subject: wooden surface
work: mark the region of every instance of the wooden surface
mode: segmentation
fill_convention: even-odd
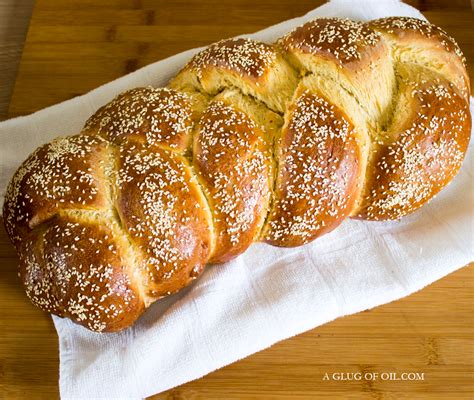
[[[0,120],[5,119],[7,116],[10,99],[24,43],[33,6],[33,0],[0,0]]]
[[[198,380],[153,397],[157,399],[230,399],[264,398],[279,399],[309,398],[432,399],[472,399],[474,395],[474,266],[471,265],[439,281],[420,292],[394,303],[338,320],[278,344],[269,349],[233,364]],[[181,1],[121,0],[47,0],[37,0],[10,107],[10,116],[26,114],[82,93],[146,64],[189,48],[203,45],[222,38],[259,29],[282,20],[301,15],[319,3],[300,0],[273,0],[265,1],[243,0]],[[58,354],[56,333],[49,316],[29,304],[16,276],[16,256],[1,225],[0,238],[0,399],[49,399],[58,397]],[[425,10],[425,15],[433,22],[443,27],[458,40],[470,63],[472,77],[474,56],[474,17],[468,0],[410,2]],[[424,372],[424,381],[345,381],[323,380],[325,373],[358,372]]]

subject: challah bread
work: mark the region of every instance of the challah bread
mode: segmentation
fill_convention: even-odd
[[[182,289],[200,274],[206,264],[228,261],[244,252],[252,243],[260,240],[275,246],[300,246],[332,230],[348,217],[370,220],[393,220],[417,210],[450,182],[461,166],[470,136],[469,81],[464,58],[455,42],[440,29],[424,21],[409,18],[393,17],[363,23],[333,18],[314,20],[292,31],[272,45],[246,39],[228,39],[212,45],[194,57],[171,81],[168,88],[138,88],[129,90],[98,110],[86,123],[81,134],[57,139],[36,150],[19,168],[8,187],[3,211],[6,229],[20,256],[20,276],[30,300],[44,310],[65,317],[95,331],[118,331],[131,325],[154,300]]]

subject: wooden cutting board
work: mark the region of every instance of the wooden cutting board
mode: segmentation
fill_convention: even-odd
[[[293,399],[313,398],[430,399],[472,399],[474,395],[474,266],[471,265],[400,301],[338,320],[283,342],[195,381],[153,397],[157,399],[246,399],[250,398]],[[258,30],[283,20],[301,15],[318,5],[322,1],[290,0],[213,0],[209,1],[95,0],[37,0],[10,108],[10,116],[27,114],[83,93],[144,65],[186,49],[207,44],[222,38]],[[58,354],[57,337],[49,316],[32,306],[26,298],[16,275],[17,258],[2,226],[0,237],[0,399],[49,399],[58,397]],[[470,62],[470,72],[473,77],[474,47],[474,17],[468,1],[455,0],[433,1],[410,2],[422,9],[431,21],[443,27],[456,38]],[[356,380],[334,380],[331,375],[342,372],[353,373],[414,372],[425,374],[423,381]]]

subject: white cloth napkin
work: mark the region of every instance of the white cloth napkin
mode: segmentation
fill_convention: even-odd
[[[343,223],[338,229],[308,245],[293,249],[279,249],[263,244],[254,244],[246,253],[229,263],[208,268],[202,277],[192,286],[175,295],[155,303],[132,328],[117,334],[95,334],[68,321],[54,317],[60,343],[60,391],[63,399],[94,398],[140,398],[157,393],[197,378],[285,339],[342,316],[358,312],[401,298],[466,265],[474,259],[473,244],[473,160],[471,147],[460,173],[445,191],[421,210],[399,222],[373,223],[350,220]],[[4,193],[7,182],[21,161],[39,145],[59,135],[77,133],[88,116],[124,89],[146,85],[162,86],[198,49],[194,49],[148,66],[84,95],[28,116],[0,123],[0,193]],[[413,8],[394,0],[358,1],[335,0],[299,18],[284,22],[249,36],[264,41],[272,41],[294,27],[318,16],[337,16],[364,20],[393,15],[423,17]]]

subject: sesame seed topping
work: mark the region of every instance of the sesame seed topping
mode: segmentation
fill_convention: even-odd
[[[354,128],[340,110],[323,98],[305,90],[297,99],[293,110],[290,111],[288,124],[284,127],[278,147],[279,163],[277,186],[271,213],[266,228],[265,239],[271,243],[287,245],[300,245],[311,241],[323,230],[331,228],[329,225],[346,217],[349,211],[348,207],[354,199],[352,191],[357,171],[358,161],[354,152]]]
[[[67,202],[81,208],[89,207],[104,200],[100,192],[101,172],[92,170],[91,166],[98,155],[105,150],[106,142],[99,137],[79,135],[57,139],[39,148],[17,170],[8,187],[5,198],[5,224],[10,237],[14,242],[21,241],[21,229],[30,228],[41,222],[41,214],[45,218]]]
[[[409,95],[415,102],[413,108],[417,111],[407,120],[411,122],[406,129],[395,135],[395,139],[376,148],[374,171],[374,179],[363,201],[363,209],[358,215],[372,220],[397,219],[414,211],[433,197],[449,182],[459,169],[463,160],[468,140],[465,134],[470,128],[469,107],[452,86],[441,80],[413,82],[408,86]]]
[[[447,52],[454,52],[461,60],[464,66],[468,66],[466,60],[460,48],[454,39],[446,33],[443,29],[424,20],[408,17],[391,17],[374,20],[370,22],[370,25],[384,30],[388,33],[393,34],[405,35],[409,32],[414,32],[427,38],[434,38],[442,45]]]
[[[285,50],[289,51],[296,49],[312,54],[325,53],[332,56],[341,64],[350,62],[361,59],[363,52],[377,45],[380,41],[380,34],[372,30],[365,24],[348,19],[330,18],[320,18],[309,22],[302,26],[295,29],[280,40],[280,42]]]
[[[265,214],[261,214],[269,200],[269,158],[266,145],[263,140],[263,133],[247,115],[231,106],[225,104],[221,101],[213,101],[209,106],[200,120],[198,134],[196,141],[194,166],[202,181],[214,215],[214,225],[217,230],[217,246],[213,259],[216,262],[244,251],[259,233]]]
[[[254,40],[237,38],[223,40],[211,45],[203,51],[197,54],[189,63],[188,67],[194,70],[200,79],[204,71],[209,67],[222,67],[234,71],[242,77],[253,77],[255,78],[263,76],[266,70],[276,62],[276,53],[273,46],[260,42]]]
[[[180,273],[188,268],[190,272],[197,264],[204,264],[207,260],[211,239],[207,205],[185,159],[175,153],[162,149],[151,150],[143,145],[127,144],[120,147],[120,166],[117,172],[117,187],[120,193],[118,207],[125,228],[132,242],[139,250],[142,255],[141,267],[149,294],[161,292],[167,281],[180,278]],[[206,244],[205,248],[200,244]]]
[[[182,150],[186,147],[190,139],[192,124],[192,99],[185,93],[178,92],[173,89],[145,87],[130,90],[119,95],[112,101],[100,109],[87,121],[84,130],[102,135],[108,140],[118,144],[127,139],[134,138],[145,142],[149,145],[155,145],[159,144]]]
[[[21,244],[20,261],[20,270],[27,294],[33,303],[46,311],[71,318],[92,330],[99,332],[113,325],[115,320],[125,318],[130,306],[138,301],[129,276],[122,271],[122,258],[111,250],[110,246],[115,247],[113,239],[105,240],[106,231],[111,238],[114,234],[104,226],[96,226],[94,222],[76,222],[76,217],[65,216],[60,219],[56,219],[38,236],[40,240],[32,241],[29,237]],[[88,239],[92,237],[109,243],[111,245],[94,249]],[[74,240],[79,237],[79,241]]]

